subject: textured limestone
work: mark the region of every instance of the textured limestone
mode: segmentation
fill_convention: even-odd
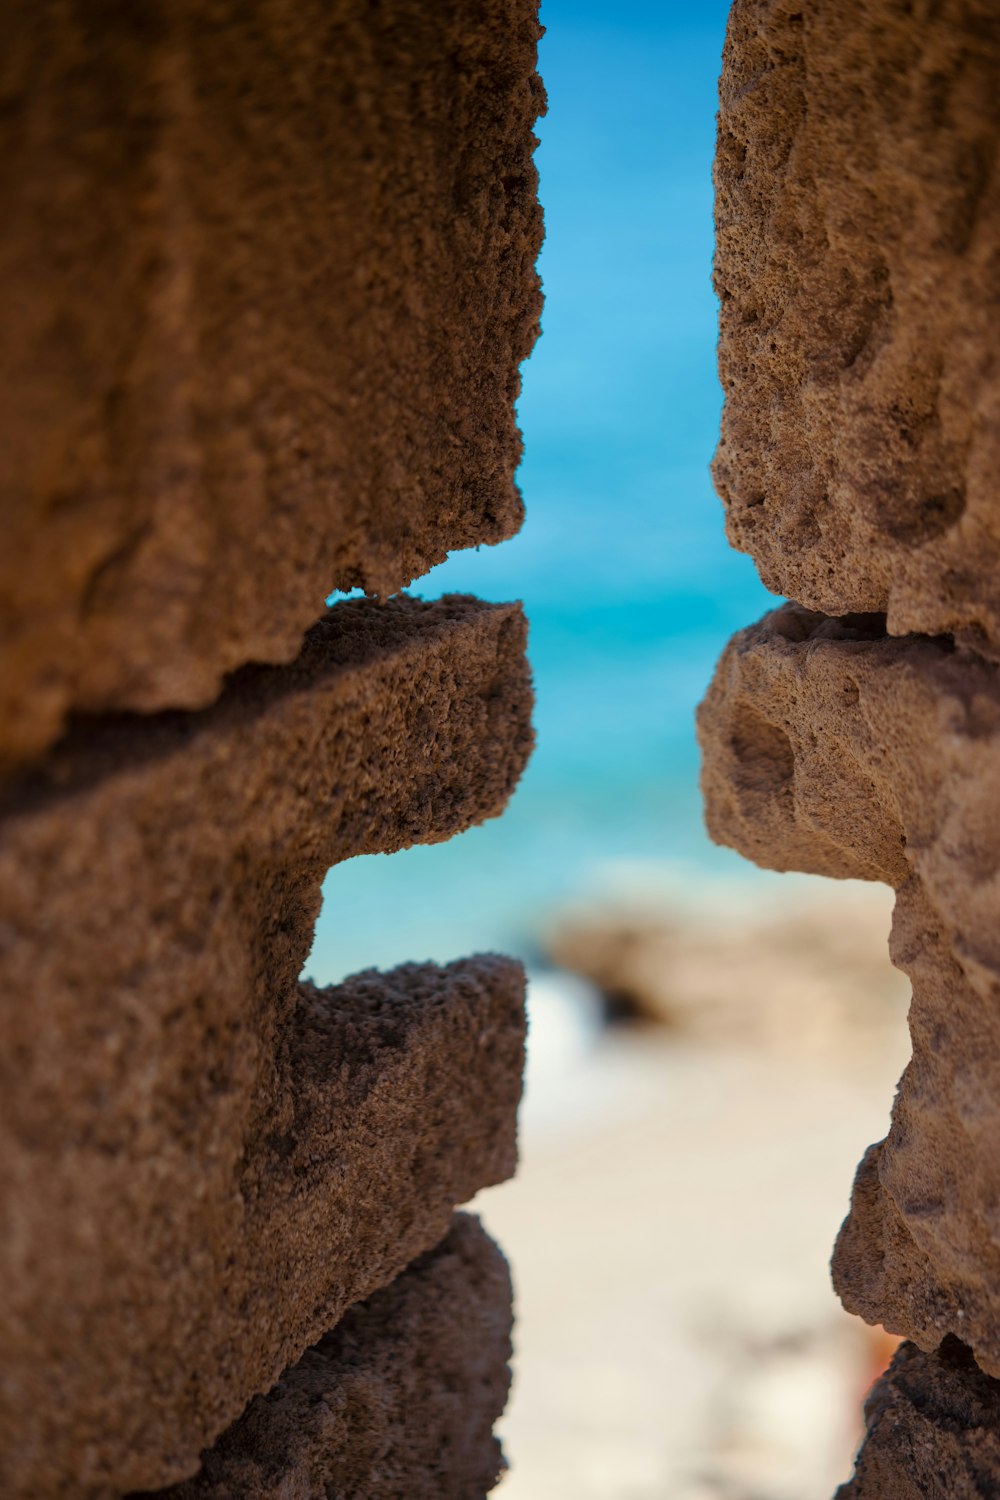
[[[1000,183],[1000,13],[994,0],[820,0],[736,0],[731,15],[722,76],[717,160],[717,287],[721,300],[720,367],[726,398],[715,476],[734,546],[751,553],[770,589],[828,613],[887,611],[890,634],[949,632],[995,655],[1000,649],[1000,513],[995,500],[1000,464],[1000,370],[994,353],[1000,310]]]
[[[358,978],[329,993],[299,983],[328,866],[352,855],[441,839],[501,809],[530,751],[530,693],[520,609],[457,599],[341,604],[315,627],[293,667],[244,669],[210,710],[84,722],[8,794],[0,832],[0,1027],[0,1194],[7,1233],[0,1255],[0,1342],[4,1350],[0,1443],[0,1490],[6,1496],[95,1495],[163,1485],[190,1473],[201,1450],[352,1304],[441,1237],[453,1206],[511,1171],[522,1048],[521,971],[499,958]]]
[[[1000,1465],[1000,1383],[981,1373],[965,1347],[951,1338],[935,1353],[924,1353],[908,1343],[901,1346],[888,1372],[876,1383],[866,1403],[867,1434],[859,1454],[854,1478],[838,1490],[836,1500],[982,1500],[995,1494]]]
[[[716,167],[720,367],[726,398],[715,476],[733,543],[753,556],[767,586],[835,619],[790,606],[731,642],[700,716],[712,834],[764,865],[888,881],[897,893],[890,952],[912,981],[912,1058],[901,1081],[888,1137],[864,1156],[834,1258],[834,1280],[847,1307],[914,1339],[871,1397],[868,1438],[843,1498],[992,1495],[1000,1490],[1000,1415],[993,1376],[1000,1375],[1000,834],[1000,506],[1000,374],[995,349],[1000,310],[1000,12],[993,0],[734,0],[724,58]]]
[[[65,712],[207,706],[225,673],[249,661],[290,661],[332,587],[392,593],[457,547],[497,541],[518,529],[522,507],[512,479],[521,448],[513,413],[519,366],[536,336],[540,297],[534,263],[541,235],[531,128],[544,100],[535,70],[537,0],[352,3],[348,0],[276,0],[250,8],[236,0],[164,0],[132,7],[81,0],[13,0],[0,18],[0,271],[6,306],[0,342],[0,757],[29,759],[58,734]]]
[[[764,866],[887,881],[897,889],[891,952],[914,986],[910,1018],[913,1055],[901,1081],[888,1138],[869,1152],[858,1173],[851,1209],[835,1254],[835,1281],[846,1306],[931,1350],[949,1333],[968,1343],[985,1372],[1000,1376],[1000,945],[995,917],[1000,889],[1000,684],[995,667],[944,640],[888,638],[878,617],[834,621],[789,605],[737,636],[727,649],[699,717],[705,761],[703,782],[711,834]]]
[[[357,1306],[287,1372],[268,1395],[255,1398],[244,1415],[216,1442],[195,1478],[158,1495],[159,1500],[359,1500],[475,1500],[491,1490],[504,1466],[500,1448],[490,1429],[504,1407],[510,1378],[511,1286],[505,1260],[475,1218],[458,1214],[446,1239],[369,1300]]]

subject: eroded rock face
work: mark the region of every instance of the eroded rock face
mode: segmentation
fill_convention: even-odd
[[[989,1376],[1000,1375],[1000,862],[1000,504],[1000,379],[995,348],[1000,309],[1000,14],[992,0],[818,0],[735,0],[719,97],[716,282],[721,301],[720,369],[727,396],[715,474],[733,544],[752,554],[768,586],[798,601],[736,637],[724,655],[700,717],[710,831],[765,866],[887,881],[896,891],[891,956],[912,979],[912,1059],[901,1080],[888,1137],[865,1154],[834,1257],[834,1279],[846,1307],[914,1340],[872,1399],[868,1439],[847,1498],[1000,1493],[1000,1412]]]
[[[194,1479],[158,1494],[157,1500],[312,1500],[313,1496],[334,1495],[340,1500],[429,1500],[484,1496],[498,1480],[504,1461],[491,1426],[504,1407],[510,1378],[511,1284],[505,1260],[474,1217],[459,1213],[442,1244],[409,1267],[391,1285],[354,1308],[289,1370],[266,1396],[256,1397],[240,1420],[219,1439]]]
[[[513,478],[521,447],[513,412],[520,367],[536,336],[541,298],[534,263],[541,237],[531,130],[544,101],[535,70],[537,0],[492,0],[484,6],[404,0],[363,8],[344,0],[291,0],[248,9],[237,0],[98,7],[81,0],[14,0],[0,20],[0,173],[4,211],[0,266],[7,307],[0,342],[0,767],[33,757],[59,734],[66,713],[204,707],[216,697],[224,674],[250,661],[290,661],[331,589],[358,586],[388,596],[458,547],[497,541],[516,531],[523,511]]]
[[[240,672],[211,710],[83,723],[29,776],[7,787],[0,851],[4,1055],[0,1059],[0,1192],[7,1233],[0,1261],[0,1328],[6,1363],[0,1419],[0,1491],[9,1496],[108,1496],[184,1478],[206,1446],[337,1318],[441,1237],[453,1207],[511,1172],[523,1050],[523,977],[518,965],[496,958],[359,977],[330,992],[299,984],[328,866],[355,854],[441,839],[502,809],[530,751],[530,690],[520,609],[458,599],[339,604],[313,631],[295,665]]]
[[[995,357],[1000,295],[995,259],[1000,235],[1000,15],[993,0],[820,0],[734,0],[724,58],[716,165],[716,283],[721,301],[720,369],[726,400],[715,473],[732,544],[752,555],[768,588],[828,614],[883,611],[891,634],[946,632],[995,656],[1000,652],[1000,516],[995,478],[1000,466],[1000,374]]]
[[[329,991],[299,982],[330,864],[444,838],[501,811],[531,751],[531,694],[521,610],[458,598],[341,604],[315,624],[332,589],[391,596],[454,549],[507,538],[521,522],[514,396],[538,326],[540,221],[531,129],[545,101],[535,70],[538,0],[391,0],[361,7],[346,0],[156,0],[136,6],[75,0],[12,0],[0,19],[0,282],[0,822],[0,1494],[13,1500],[111,1500],[192,1477],[202,1452],[354,1305],[442,1239],[456,1205],[513,1170],[524,1035],[522,970],[497,956],[360,975]],[[259,1407],[224,1450],[232,1495],[454,1493],[493,1484],[498,1453],[487,1431],[505,1392],[510,1289],[491,1248],[467,1224],[387,1301],[359,1311],[271,1393],[262,1448]]]
[[[996,1478],[1000,1470],[1000,1383],[982,1373],[969,1353],[957,1340],[948,1339],[933,1353],[924,1353],[911,1344],[902,1345],[886,1374],[876,1384],[866,1402],[867,1431],[852,1480],[838,1490],[836,1500],[979,1500],[996,1493]]]
[[[859,1172],[851,1210],[835,1255],[834,1279],[846,1306],[931,1350],[949,1333],[968,1343],[984,1371],[1000,1375],[1000,1241],[994,1220],[1000,1200],[1000,958],[995,925],[1000,876],[995,809],[1000,805],[1000,690],[995,667],[945,641],[887,638],[876,620],[836,621],[788,605],[736,637],[724,655],[699,717],[709,826],[714,837],[772,868],[883,880],[897,889],[891,954],[913,984],[910,1024],[914,1055],[900,1083],[889,1137],[868,1155]]]

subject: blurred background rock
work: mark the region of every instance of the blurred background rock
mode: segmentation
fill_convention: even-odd
[[[804,880],[789,890],[787,882],[765,894],[762,883],[727,889],[721,886],[710,901],[706,890],[657,895],[645,889],[629,899],[612,895],[601,905],[582,904],[557,915],[543,934],[543,952],[553,965],[586,979],[600,992],[607,1019],[668,1027],[681,1039],[752,1045],[789,1057],[825,1059],[852,1073],[898,1064],[910,983],[888,964],[886,946],[892,911],[892,894],[887,888]]]

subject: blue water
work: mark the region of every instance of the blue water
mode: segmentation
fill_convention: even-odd
[[[666,865],[689,873],[742,873],[742,862],[710,845],[701,827],[693,714],[726,637],[772,605],[748,560],[729,551],[707,469],[716,438],[721,397],[715,373],[715,301],[711,289],[711,176],[716,86],[727,3],[606,5],[580,0],[546,0],[541,62],[550,102],[537,157],[547,225],[541,268],[546,295],[542,338],[526,367],[519,415],[527,450],[519,477],[529,514],[521,536],[499,547],[455,554],[411,590],[429,598],[451,590],[524,601],[531,623],[531,656],[538,694],[536,755],[504,817],[442,845],[350,861],[330,873],[309,972],[324,983],[360,967],[498,948],[532,957],[541,923],[562,903],[605,886],[617,872]]]

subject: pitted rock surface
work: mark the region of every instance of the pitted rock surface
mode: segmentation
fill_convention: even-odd
[[[342,603],[315,627],[295,665],[241,671],[211,710],[80,723],[32,774],[7,787],[0,848],[3,1055],[0,1059],[0,1193],[6,1234],[0,1261],[0,1342],[5,1350],[0,1431],[0,1492],[13,1497],[111,1496],[189,1475],[202,1449],[344,1312],[441,1237],[453,1207],[512,1170],[523,1044],[521,968],[497,957],[358,977],[332,992],[300,984],[327,867],[345,857],[441,839],[502,809],[530,752],[530,693],[521,610],[454,597],[438,602]]]
[[[1000,12],[993,0],[820,0],[734,0],[724,57],[716,164],[716,285],[721,300],[720,366],[726,402],[714,471],[733,545],[752,555],[768,588],[833,616],[855,611],[887,613],[889,633],[949,633],[980,649],[1000,653],[1000,515],[995,480],[1000,467],[1000,370],[994,353],[1000,314],[1000,88]]]
[[[932,1350],[950,1333],[968,1344],[985,1372],[1000,1376],[1000,1247],[995,1210],[1000,1201],[1000,951],[994,919],[1000,890],[1000,851],[996,815],[1000,800],[1000,681],[995,667],[947,640],[887,637],[878,616],[837,621],[788,605],[734,638],[726,650],[699,716],[708,820],[713,837],[771,868],[886,881],[897,889],[891,957],[912,979],[912,1059],[901,1080],[888,1137],[864,1158],[834,1260],[835,1281],[846,1307]]]
[[[308,1500],[328,1496],[352,1500],[481,1500],[501,1476],[504,1460],[491,1426],[503,1409],[510,1380],[511,1286],[505,1259],[474,1218],[459,1213],[443,1243],[410,1266],[391,1285],[349,1311],[336,1328],[305,1353],[268,1394],[258,1398],[207,1454],[196,1478],[158,1494],[154,1500]]]
[[[913,1339],[871,1397],[868,1437],[843,1500],[1000,1494],[1000,1453],[994,1380],[1000,1373],[1000,850],[996,810],[1000,803],[1000,371],[995,352],[1000,313],[1000,10],[989,0],[734,0],[723,60],[716,167],[716,286],[721,301],[719,363],[726,398],[714,474],[732,543],[752,556],[767,587],[796,601],[731,641],[699,716],[710,832],[764,866],[886,881],[896,890],[892,959],[912,980],[912,1059],[901,1080],[888,1136],[866,1152],[834,1257],[834,1281],[847,1308]]]
[[[910,1343],[902,1345],[885,1375],[876,1383],[866,1402],[866,1436],[859,1453],[853,1478],[839,1489],[835,1500],[981,1500],[996,1493],[996,1481],[1000,1468],[1000,1383],[979,1371],[967,1348],[950,1338],[935,1352],[922,1352]]]
[[[360,7],[349,0],[281,0],[249,8],[238,0],[94,6],[89,0],[11,0],[0,19],[0,273],[7,305],[0,338],[0,766],[30,760],[58,735],[67,713],[206,707],[226,673],[251,661],[290,661],[333,588],[392,594],[457,548],[498,541],[518,530],[523,510],[513,477],[522,450],[513,412],[520,367],[537,334],[541,294],[534,264],[541,237],[532,127],[545,99],[535,71],[538,0],[494,0],[472,9],[458,0],[400,0]]]

